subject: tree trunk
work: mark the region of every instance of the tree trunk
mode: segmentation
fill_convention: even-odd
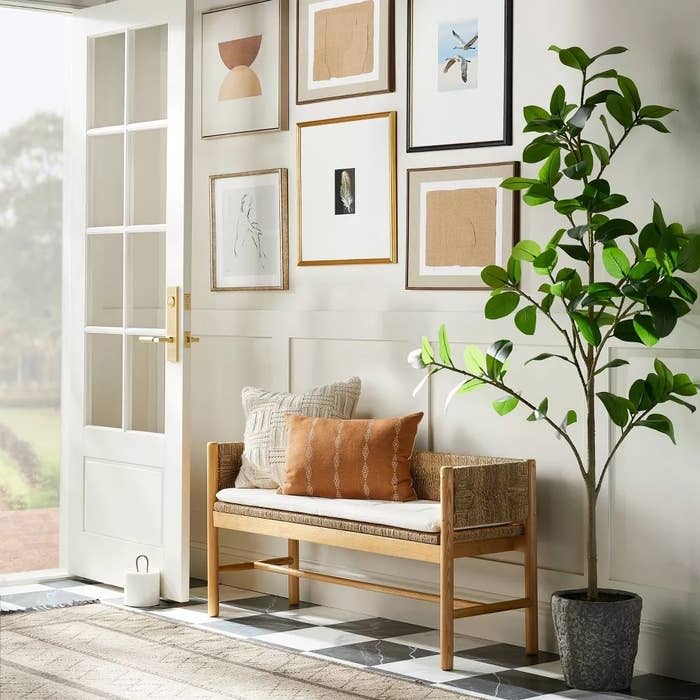
[[[597,497],[595,491],[595,481],[587,483],[587,592],[587,598],[590,600],[597,600],[598,596],[597,545],[596,516],[596,505]]]

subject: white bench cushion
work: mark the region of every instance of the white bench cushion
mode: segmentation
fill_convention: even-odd
[[[432,533],[440,531],[441,508],[439,502],[424,500],[404,502],[350,499],[335,499],[301,496],[294,496],[278,494],[275,489],[226,488],[221,490],[216,494],[217,500],[234,504],[281,510],[324,517],[337,518],[381,525],[403,529]]]

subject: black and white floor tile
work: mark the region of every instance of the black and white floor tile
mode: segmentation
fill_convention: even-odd
[[[521,647],[456,634],[454,669],[448,673],[440,668],[438,631],[431,628],[303,602],[291,607],[285,598],[224,586],[220,586],[220,617],[209,618],[206,604],[207,590],[205,581],[192,579],[189,603],[170,603],[163,601],[158,608],[143,609],[147,613],[217,633],[291,649],[303,654],[419,681],[461,694],[485,698],[555,700],[700,700],[700,685],[657,675],[638,672],[629,691],[621,693],[600,693],[572,690],[564,683],[558,656],[547,651],[528,657]],[[65,579],[41,584],[0,587],[0,609],[6,612],[98,598],[107,604],[125,607],[121,589],[79,579]]]

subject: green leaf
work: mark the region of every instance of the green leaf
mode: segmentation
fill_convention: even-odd
[[[538,183],[539,180],[519,177],[510,177],[502,181],[499,187],[510,190],[520,190],[527,189],[534,184]]]
[[[486,355],[486,369],[488,376],[492,379],[498,379],[507,360],[513,349],[513,345],[511,341],[506,339],[502,339],[494,342],[487,350]]]
[[[601,374],[603,372],[607,370],[627,365],[629,365],[628,361],[621,359],[615,359],[602,366],[596,370],[595,375]]]
[[[678,315],[674,306],[670,300],[665,298],[660,297],[648,296],[647,302],[653,321],[654,326],[656,333],[660,338],[667,337],[673,330],[677,323]]]
[[[541,252],[541,247],[537,242],[529,240],[521,240],[514,246],[512,253],[512,257],[518,260],[528,262],[533,262]]]
[[[505,416],[516,408],[519,402],[518,397],[509,396],[505,396],[494,401],[492,405],[495,411],[501,416]]]
[[[550,137],[537,137],[534,141],[527,145],[523,151],[523,160],[528,163],[537,163],[547,158],[554,149],[559,149],[558,143]]]
[[[576,240],[581,241],[585,235],[589,230],[589,225],[581,225],[575,226],[567,231],[567,235],[572,238]]]
[[[571,118],[567,121],[567,125],[572,128],[582,130],[585,126],[593,112],[593,107],[585,104],[578,108]]]
[[[533,260],[533,267],[537,273],[547,275],[552,268],[556,265],[557,259],[557,253],[555,248],[547,248]]]
[[[561,178],[560,170],[561,160],[560,151],[556,148],[549,156],[541,168],[538,176],[541,183],[550,187],[554,187]]]
[[[588,344],[596,346],[600,344],[602,338],[600,330],[594,321],[584,314],[579,312],[575,312],[571,314],[571,316],[575,322],[581,334]]]
[[[661,414],[650,414],[646,419],[638,422],[637,425],[642,427],[646,427],[662,433],[668,436],[675,445],[675,437],[673,424],[667,417]]]
[[[632,127],[634,120],[631,103],[623,96],[616,93],[608,96],[605,102],[608,111],[615,120],[627,129]]]
[[[488,265],[481,271],[481,279],[489,288],[498,289],[505,287],[509,282],[508,274],[504,269],[499,266],[493,265]]]
[[[446,411],[455,396],[465,394],[477,389],[485,384],[485,382],[479,379],[469,379],[471,380],[461,381],[456,384],[448,394],[445,401],[444,410]]]
[[[632,402],[627,399],[608,392],[598,392],[597,395],[605,407],[612,421],[620,427],[625,427],[629,419],[630,409],[634,410]]]
[[[607,247],[603,249],[602,256],[604,267],[611,276],[616,279],[624,279],[629,272],[631,267],[630,262],[626,254],[620,248],[614,247]]]
[[[616,144],[615,140],[610,130],[608,122],[606,116],[603,114],[600,115],[600,120],[603,126],[608,138],[610,149],[611,151],[615,148]]]
[[[588,250],[584,246],[572,245],[563,245],[563,244],[558,247],[568,254],[572,258],[580,261],[587,262],[589,257]]]
[[[672,391],[674,382],[674,376],[670,369],[659,359],[657,357],[654,361],[654,370],[662,382],[662,395],[667,396]]]
[[[673,381],[673,392],[683,396],[693,396],[697,394],[698,390],[695,384],[686,373],[681,373],[674,376]]]
[[[537,421],[542,420],[547,417],[548,407],[548,398],[545,398],[540,404],[537,410],[530,414],[527,419],[529,421]]]
[[[626,342],[640,343],[642,342],[631,319],[626,319],[616,324],[613,335],[617,338]]]
[[[610,160],[608,150],[600,144],[594,143],[590,143],[591,147],[595,153],[599,160],[602,166],[607,166]]]
[[[636,113],[641,109],[641,101],[636,84],[629,78],[620,74],[617,78],[617,82],[621,92],[627,100],[631,103]]]
[[[442,362],[446,365],[454,366],[451,355],[451,350],[447,335],[446,329],[444,324],[442,324],[439,329],[438,338],[439,336],[439,351]]]
[[[660,233],[664,233],[666,231],[667,227],[663,214],[662,210],[659,204],[654,200],[653,207],[653,215],[652,220],[657,229]]]
[[[514,286],[516,286],[520,283],[522,276],[522,269],[521,262],[511,256],[508,261],[507,266],[507,274],[509,282]]]
[[[678,110],[675,109],[657,105],[648,105],[641,108],[638,115],[642,118],[660,119]]]
[[[632,320],[635,331],[640,339],[646,346],[651,347],[657,344],[660,338],[656,330],[651,316],[641,314],[637,313]]]
[[[421,357],[423,364],[428,365],[434,362],[434,355],[432,347],[427,337],[423,335],[421,343]]]
[[[593,106],[600,104],[605,103],[609,95],[620,95],[614,90],[606,89],[598,92],[586,98],[585,103],[586,105]]]
[[[676,294],[684,300],[693,305],[697,299],[698,295],[698,291],[684,279],[677,277],[673,277],[670,281],[672,287]]]
[[[558,115],[563,112],[565,105],[565,88],[561,85],[557,85],[553,92],[550,102],[550,111],[552,115]]]
[[[615,78],[618,76],[618,72],[614,69],[609,69],[592,75],[586,79],[586,82],[589,83],[595,80],[600,79]]]
[[[523,364],[526,365],[532,362],[537,362],[552,358],[557,358],[563,360],[568,363],[573,364],[572,360],[564,355],[548,353],[542,353],[528,360]]]
[[[690,238],[681,249],[678,258],[678,269],[684,272],[691,273],[697,272],[700,267],[700,235],[695,235]]]
[[[600,53],[595,55],[591,59],[591,63],[599,58],[610,55],[620,54],[626,52],[628,49],[622,46],[614,46]]]
[[[523,196],[523,201],[530,206],[536,206],[550,202],[555,200],[554,189],[550,186],[539,182],[536,184],[531,186]]]
[[[566,199],[557,201],[554,206],[554,207],[557,212],[561,214],[566,216],[574,213],[579,210],[585,210],[585,206],[584,206],[576,199]]]
[[[617,194],[612,194],[594,203],[592,209],[598,213],[612,210],[626,205],[628,202],[627,198],[623,195]]]
[[[478,376],[484,374],[486,370],[486,361],[483,353],[477,346],[469,345],[464,349],[464,364],[467,371]]]
[[[512,313],[517,307],[519,303],[520,297],[516,292],[507,291],[490,298],[485,305],[485,318],[493,320],[505,317]]]
[[[661,133],[670,133],[669,129],[661,121],[652,119],[640,119],[638,122],[639,125],[647,126]]]
[[[531,305],[523,308],[516,313],[514,320],[516,326],[524,335],[532,335],[535,333],[537,316],[537,311],[535,305]]]
[[[637,227],[631,222],[626,219],[611,219],[598,228],[595,234],[596,241],[604,243],[615,239],[621,236],[629,236],[634,235],[637,231]]]
[[[564,421],[566,426],[569,426],[577,422],[578,419],[576,411],[570,410],[566,413]]]
[[[543,108],[536,105],[529,105],[524,107],[523,111],[525,120],[526,122],[530,122],[534,120],[546,120],[550,119],[550,114]]]

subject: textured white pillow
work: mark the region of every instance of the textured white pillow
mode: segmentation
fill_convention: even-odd
[[[242,403],[246,419],[242,467],[235,481],[236,488],[276,488],[283,483],[287,436],[284,415],[291,413],[312,417],[337,418],[346,419],[351,418],[360,396],[361,382],[357,376],[346,381],[317,387],[303,394],[268,392],[259,388],[247,387],[242,390]]]

